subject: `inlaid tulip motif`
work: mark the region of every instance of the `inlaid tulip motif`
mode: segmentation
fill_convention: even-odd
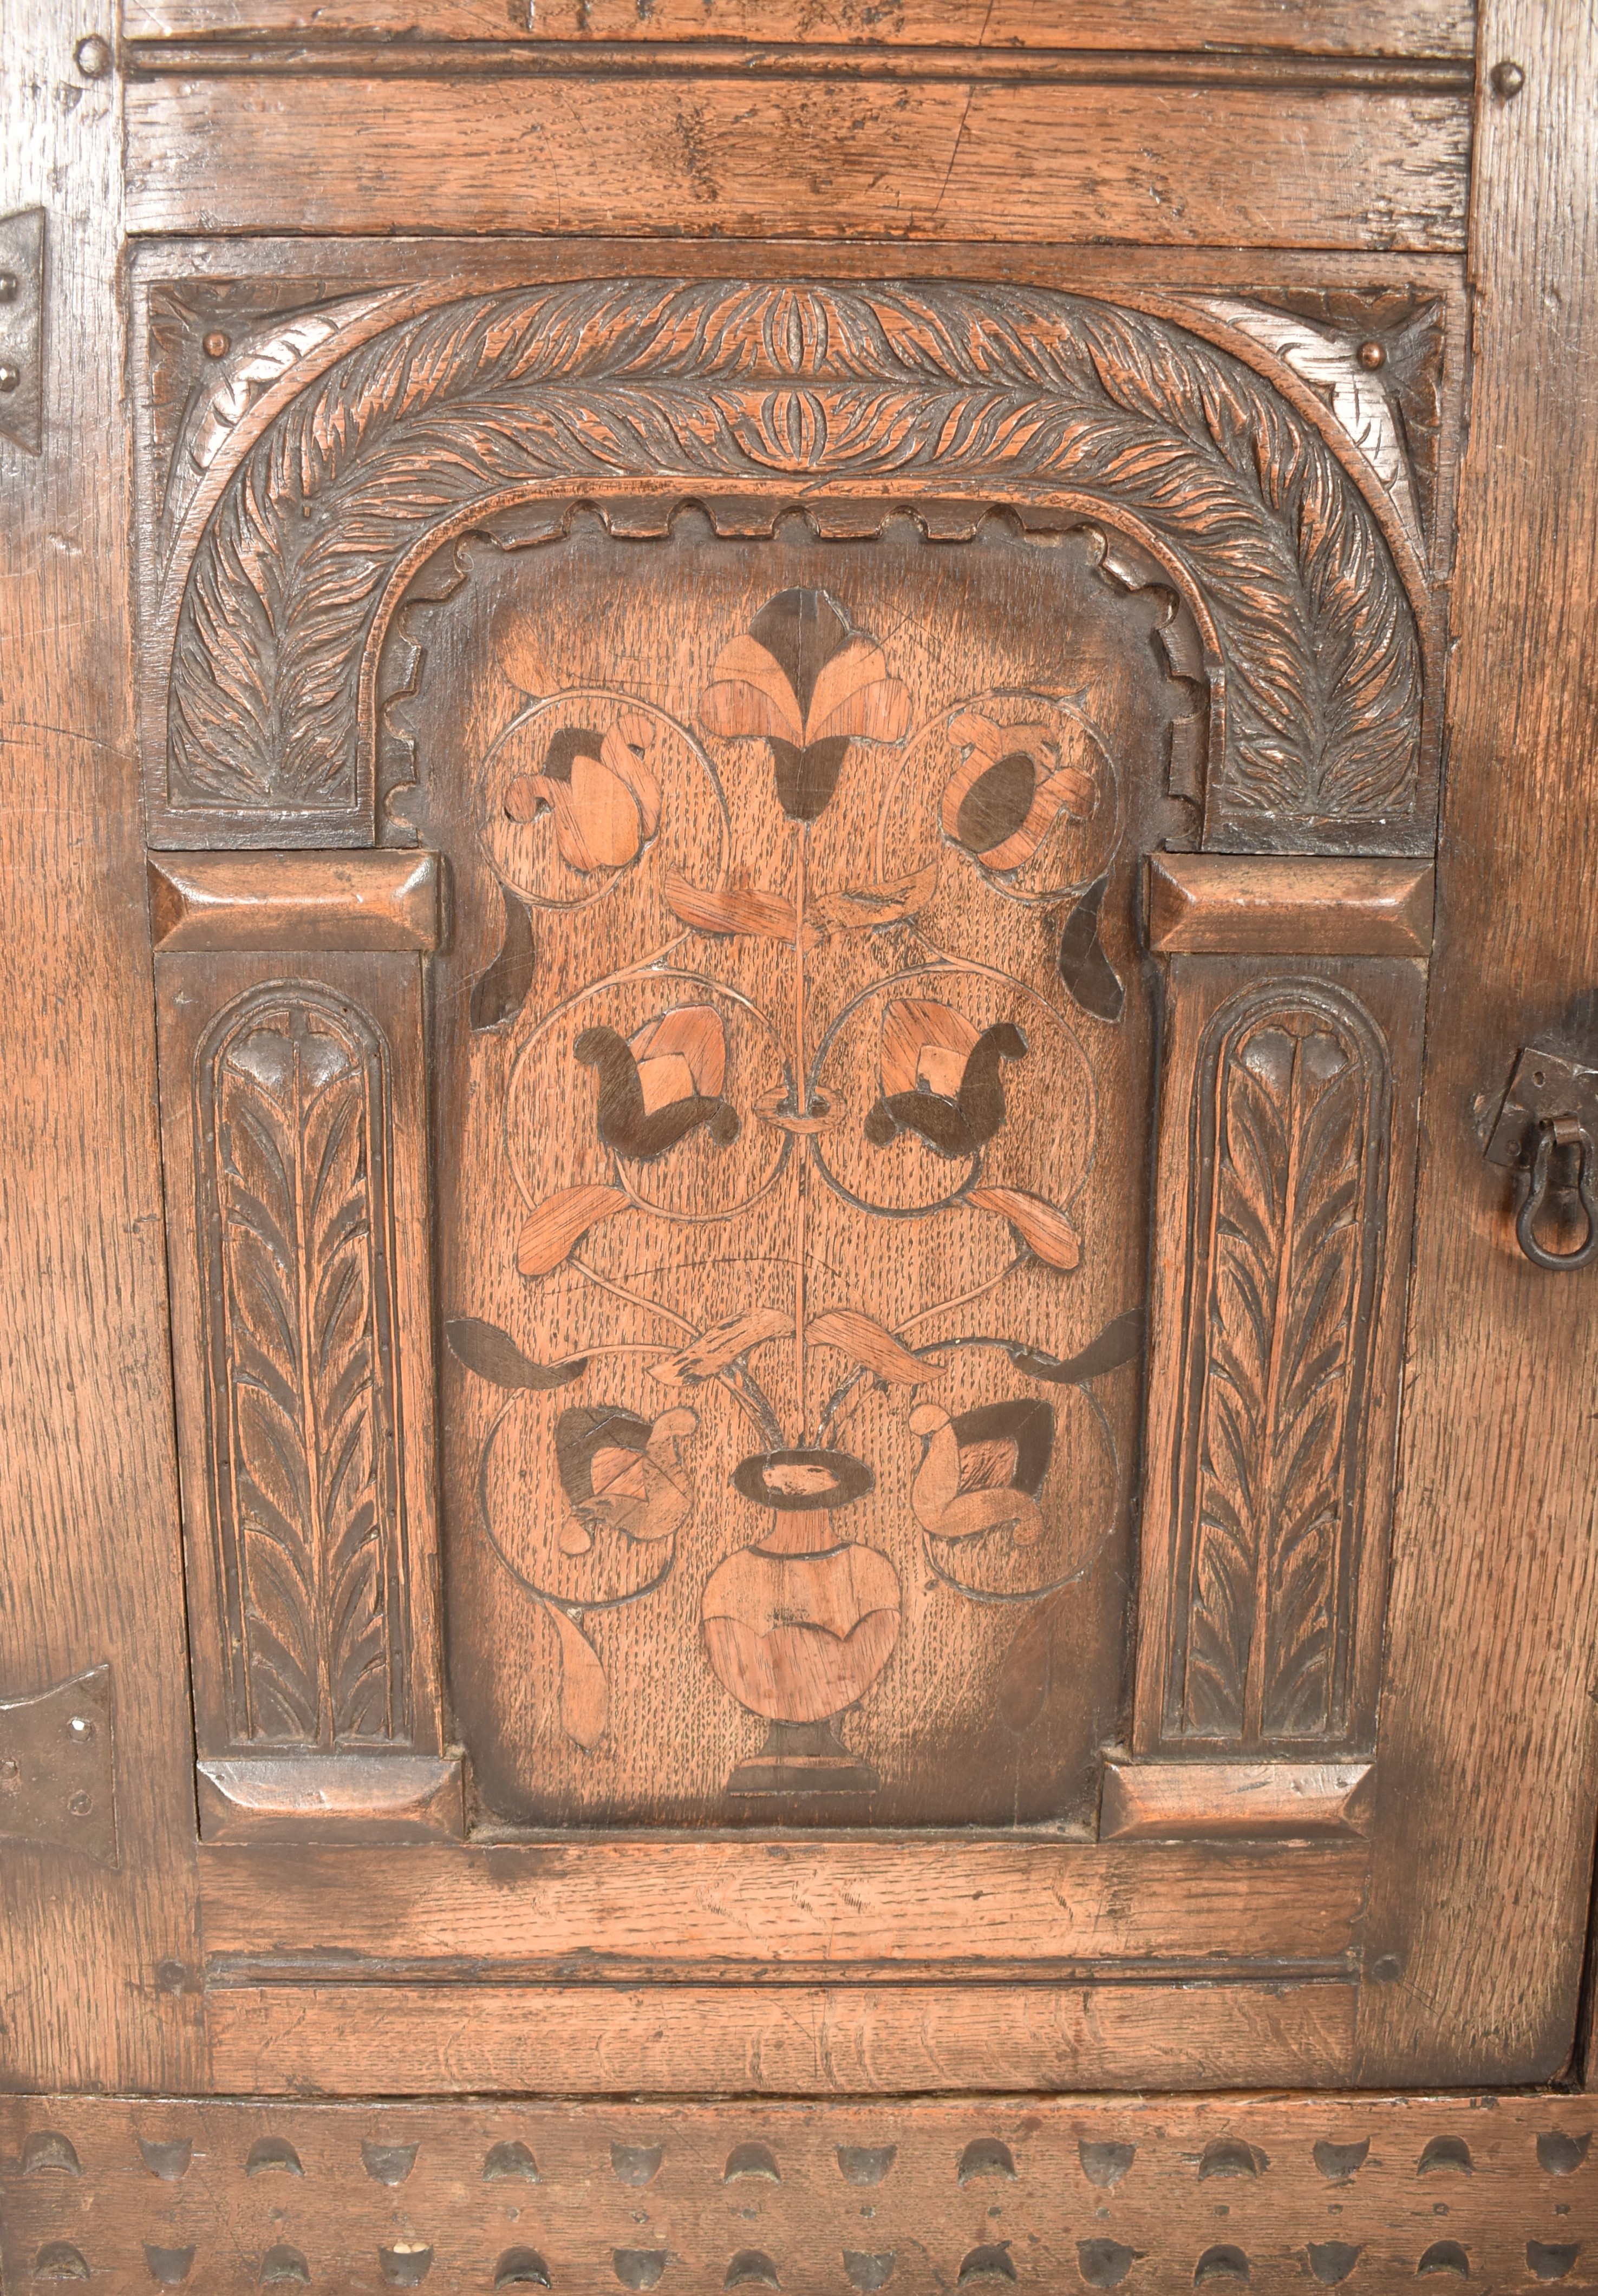
[[[584,876],[619,870],[634,861],[659,827],[661,804],[659,786],[649,761],[656,731],[652,720],[637,711],[625,714],[604,734],[585,726],[564,725],[551,736],[540,773],[518,776],[505,794],[505,810],[513,821],[531,822],[552,814],[558,852],[569,868]]]
[[[1006,1112],[1001,1064],[1024,1059],[1029,1050],[1025,1034],[1011,1021],[998,1021],[980,1032],[965,1015],[942,1002],[894,998],[885,1007],[881,1029],[880,1067],[882,1095],[865,1118],[864,1136],[876,1146],[885,1146],[906,1130],[915,1133],[939,1156],[951,1160],[971,1156],[1002,1128]]]
[[[1062,755],[1060,727],[1039,722],[1001,726],[971,710],[958,712],[949,725],[950,739],[964,754],[945,784],[940,810],[943,832],[996,876],[1011,873],[1031,860],[1062,813],[1082,823],[1091,818],[1099,801],[1098,782],[1084,764]]]

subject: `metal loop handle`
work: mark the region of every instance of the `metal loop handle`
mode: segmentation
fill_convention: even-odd
[[[1553,1271],[1569,1271],[1586,1266],[1598,1257],[1598,1201],[1594,1194],[1594,1150],[1593,1139],[1585,1126],[1567,1119],[1544,1118],[1538,1122],[1536,1144],[1528,1170],[1523,1167],[1520,1185],[1521,1201],[1516,1221],[1516,1236],[1523,1252],[1534,1264]],[[1546,1201],[1555,1146],[1574,1146],[1577,1155],[1576,1191],[1588,1223],[1586,1241],[1572,1251],[1550,1252],[1535,1239],[1534,1226]]]

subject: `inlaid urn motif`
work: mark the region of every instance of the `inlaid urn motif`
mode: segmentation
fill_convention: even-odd
[[[839,1535],[833,1517],[872,1488],[871,1471],[848,1455],[823,1450],[789,1450],[745,1459],[732,1479],[740,1494],[770,1510],[768,1526],[752,1545],[724,1559],[709,1576],[702,1603],[702,1630],[712,1669],[737,1702],[771,1725],[761,1753],[736,1767],[727,1787],[731,1794],[873,1792],[878,1784],[876,1772],[849,1753],[841,1736],[841,1718],[869,1692],[888,1662],[901,1629],[901,1591],[897,1573],[885,1554]]]

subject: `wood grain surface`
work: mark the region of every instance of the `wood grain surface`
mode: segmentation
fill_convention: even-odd
[[[19,920],[0,959],[9,1026],[0,1134],[0,1272],[7,1336],[0,1364],[5,1465],[0,1478],[0,1697],[16,1697],[110,1662],[121,1861],[114,1872],[76,1855],[8,1843],[0,1863],[0,2087],[182,2083],[196,2077],[194,1852],[182,1595],[172,1564],[177,1494],[170,1444],[160,1185],[139,808],[129,750],[126,471],[129,440],[120,384],[120,105],[118,84],[74,73],[73,42],[102,27],[86,6],[24,0],[6,9],[0,96],[0,212],[46,202],[44,435],[39,455],[0,442],[5,549],[0,599],[0,769],[6,871]]]
[[[1235,1977],[1308,1960],[1327,1972],[1356,1946],[1367,1857],[1359,1841],[1094,1845],[941,1835],[915,1840],[653,1841],[614,1837],[473,1847],[463,1854],[427,1848],[358,1859],[309,1848],[272,1857],[209,1846],[202,1856],[207,1949],[221,1975],[249,1970],[312,1980],[325,1939],[328,1904],[339,1899],[338,1940],[351,1980],[387,1975],[570,1977],[581,1959],[602,1978],[626,1965],[671,1973],[762,1964],[774,1980],[832,1971],[863,1977],[910,1964],[979,1977],[984,1969],[1028,1962],[1132,1974],[1174,1964]]]
[[[628,41],[648,45],[708,40],[897,47],[968,44],[998,51],[1055,46],[1091,49],[1224,49],[1256,45],[1277,52],[1463,56],[1470,53],[1471,17],[1462,0],[1415,0],[1398,12],[1368,0],[1316,0],[1300,6],[1285,0],[1210,0],[1182,11],[1162,0],[1091,0],[1080,6],[1041,0],[901,0],[883,10],[844,0],[773,6],[760,0],[658,0],[642,12],[633,0],[435,0],[421,20],[409,0],[122,0],[122,29],[128,40],[252,34],[329,38],[348,35],[427,42],[518,39],[533,43]]]
[[[704,81],[267,78],[235,76],[134,78],[127,88],[128,227],[132,233],[263,230],[629,233],[675,236],[1042,240],[1448,250],[1462,244],[1469,114],[1462,98],[1358,91],[864,84],[844,101],[826,84]]]
[[[1537,1270],[1515,1247],[1510,1177],[1483,1164],[1476,1109],[1501,1094],[1520,1046],[1547,1039],[1590,1060],[1598,1022],[1598,851],[1589,826],[1598,794],[1598,692],[1586,672],[1598,574],[1598,456],[1594,453],[1592,341],[1598,317],[1598,233],[1591,103],[1598,42],[1589,12],[1492,3],[1484,10],[1471,262],[1478,299],[1471,430],[1463,477],[1454,627],[1461,644],[1439,858],[1416,1264],[1405,1376],[1405,1421],[1373,1832],[1377,1860],[1361,2015],[1362,2079],[1423,2081],[1445,2062],[1463,2079],[1534,2079],[1562,2064],[1571,2046],[1589,1882],[1598,1743],[1591,1656],[1598,1625],[1594,1506],[1598,1487],[1598,1332],[1594,1276]],[[1498,94],[1485,69],[1508,59],[1525,74],[1520,94]]]
[[[1065,2089],[1226,2088],[1245,2062],[1265,2086],[1314,2088],[1347,2080],[1356,1988],[1347,1982],[1056,1987],[1046,1983],[774,1988],[766,1985],[618,1988],[247,1986],[215,1989],[208,1998],[209,2082],[220,2092],[269,2095],[336,2094],[356,2067],[381,2063],[389,2094],[433,2095],[538,2090],[566,2095],[721,2092],[785,2095]]]
[[[1153,854],[1149,857],[1146,899],[1148,943],[1155,950],[1228,954],[1425,955],[1432,937],[1433,871],[1429,862],[1254,856]]]

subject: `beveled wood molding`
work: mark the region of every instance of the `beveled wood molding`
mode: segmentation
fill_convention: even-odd
[[[431,951],[438,946],[443,918],[440,858],[432,853],[345,850],[336,852],[164,854],[149,863],[153,941],[163,952],[265,951]]]
[[[202,1759],[196,1767],[201,1839],[206,1841],[385,1843],[459,1836],[464,1830],[462,1762],[458,1757],[408,1755],[350,1750],[329,1754],[287,1754]]]
[[[927,2101],[885,2098],[807,2103],[334,2100],[21,2096],[0,2100],[0,2264],[8,2287],[78,2277],[118,2296],[185,2284],[210,2296],[251,2296],[263,2280],[337,2289],[421,2286],[450,2296],[520,2286],[704,2292],[742,2286],[796,2291],[1127,2288],[1130,2296],[1189,2296],[1196,2284],[1289,2296],[1308,2286],[1395,2291],[1437,2274],[1436,2286],[1589,2288],[1598,2218],[1592,2099],[1568,2094],[1034,2097],[1010,2094]]]
[[[1151,950],[1223,955],[1425,956],[1431,947],[1435,872],[1429,860],[1152,853],[1147,864],[1147,932]]]
[[[1100,1839],[1112,1840],[1289,1836],[1363,1833],[1370,1763],[1239,1763],[1110,1761],[1106,1766],[1101,1802]]]

